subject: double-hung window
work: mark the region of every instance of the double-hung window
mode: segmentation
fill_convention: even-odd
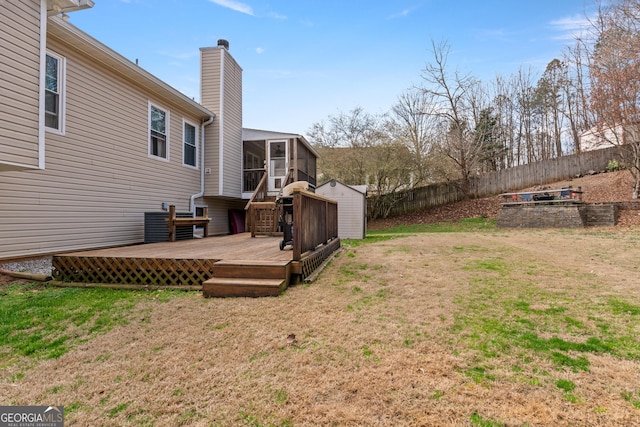
[[[44,123],[46,128],[63,132],[64,92],[64,69],[65,63],[64,58],[50,53],[46,53],[44,108]]]
[[[196,167],[197,163],[197,135],[196,126],[195,126],[185,121],[183,123],[183,164],[189,166]]]
[[[152,156],[168,160],[168,132],[169,112],[162,109],[152,104],[149,104],[149,154]]]

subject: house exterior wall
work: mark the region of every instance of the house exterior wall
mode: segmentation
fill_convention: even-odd
[[[343,184],[334,180],[335,186],[331,186],[332,180],[316,188],[316,193],[337,201],[338,205],[338,236],[342,239],[364,239],[366,236],[366,198],[365,194],[349,186]]]
[[[580,148],[581,152],[607,148],[624,143],[624,134],[622,126],[617,126],[614,128],[606,128],[601,131],[596,128],[593,128],[581,134],[579,139],[580,143]]]
[[[237,199],[210,198],[206,197],[201,200],[209,206],[208,216],[213,219],[212,220],[209,225],[209,235],[226,235],[231,233],[231,229],[229,221],[229,210],[243,210],[247,202]]]
[[[66,58],[66,125],[64,134],[46,132],[46,169],[34,171],[0,171],[0,259],[5,258],[143,242],[144,211],[160,211],[162,201],[175,204],[178,211],[189,211],[189,197],[200,190],[200,170],[182,165],[182,122],[184,118],[198,125],[203,119],[158,99],[125,78],[57,39],[50,38],[47,48]],[[149,101],[169,111],[169,161],[149,157],[149,138],[148,121]]]
[[[211,126],[209,126],[205,135],[207,142],[207,147],[205,151],[205,196],[216,196],[220,194],[220,181],[219,166],[222,158],[220,154],[220,135],[223,117],[221,110],[220,100],[222,91],[221,88],[219,75],[221,71],[222,62],[221,57],[221,48],[201,48],[201,89],[200,98],[203,105],[216,114],[216,118]]]
[[[607,148],[636,142],[640,140],[640,125],[634,124],[628,124],[624,125],[617,125],[613,127],[604,127],[600,129],[596,127],[591,128],[580,135],[580,147],[581,151],[588,151]]]
[[[0,6],[0,77],[0,114],[0,171],[18,169],[40,167],[39,98],[41,56],[44,51],[41,47],[41,33],[45,31],[46,11],[44,4],[36,0],[7,0]]]
[[[224,126],[224,140],[222,170],[223,168],[223,182],[222,195],[228,197],[240,198],[242,193],[242,76],[242,69],[225,49],[224,85],[225,89],[223,108],[225,117]]]
[[[205,154],[205,167],[211,169],[211,173],[205,176],[205,196],[221,196],[235,198],[240,198],[242,193],[242,70],[224,46],[201,48],[201,102],[203,106],[216,114],[217,119],[211,132],[214,137],[213,143],[207,147]]]

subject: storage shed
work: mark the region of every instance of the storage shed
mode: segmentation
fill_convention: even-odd
[[[338,205],[338,236],[343,239],[364,239],[366,236],[366,197],[367,189],[366,185],[350,186],[342,183],[336,180],[331,180],[324,183],[316,188],[316,193],[327,197],[337,201]]]

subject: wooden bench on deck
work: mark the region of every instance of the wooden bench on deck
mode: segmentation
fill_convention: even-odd
[[[503,206],[530,205],[543,204],[581,204],[583,192],[579,186],[577,190],[570,187],[559,189],[549,189],[545,190],[524,192],[504,193],[500,195],[505,201],[500,204]]]
[[[167,220],[169,232],[169,241],[175,241],[176,235],[176,227],[181,226],[203,226],[203,236],[208,237],[208,225],[211,220],[208,216],[208,207],[203,208],[203,217],[180,218],[176,218],[176,212],[175,205],[169,205],[169,216]]]

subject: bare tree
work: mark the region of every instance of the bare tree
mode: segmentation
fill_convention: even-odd
[[[458,70],[452,71],[448,69],[447,62],[450,51],[448,43],[444,42],[437,44],[432,41],[432,62],[427,63],[422,75],[425,84],[423,91],[432,101],[435,108],[429,113],[440,119],[440,125],[444,132],[442,142],[439,148],[446,157],[455,164],[461,183],[461,190],[466,196],[470,195],[472,175],[478,172],[478,165],[481,157],[482,145],[476,138],[475,121],[479,116],[480,112],[486,105],[481,86],[479,81],[469,75],[461,74]]]
[[[534,94],[533,75],[531,69],[526,69],[520,68],[512,79],[515,95],[517,125],[518,165],[533,162],[540,160],[539,154],[537,153],[534,135],[535,124],[533,94]]]
[[[586,50],[581,42],[577,41],[575,45],[566,49],[563,56],[563,61],[567,66],[567,77],[564,88],[566,103],[565,115],[568,121],[569,128],[571,139],[571,144],[570,149],[575,152],[580,152],[580,134],[592,127],[593,121],[589,106],[588,93],[588,64],[589,60]]]
[[[493,84],[493,90],[494,94],[492,103],[497,122],[496,125],[496,135],[500,143],[504,148],[504,157],[499,166],[500,169],[516,166],[518,164],[515,159],[519,157],[517,149],[517,140],[515,136],[515,124],[516,122],[515,113],[514,90],[511,84],[503,77],[498,74]]]
[[[397,102],[392,108],[387,124],[387,128],[393,140],[407,148],[410,154],[409,165],[412,172],[411,186],[424,185],[433,182],[434,178],[433,152],[434,148],[435,134],[437,130],[437,118],[433,113],[434,105],[422,90],[416,89],[410,89],[400,95]]]
[[[596,116],[596,124],[602,137],[608,139],[610,143],[621,146],[624,164],[631,172],[634,179],[633,198],[637,199],[640,192],[640,136],[638,131],[640,124],[640,0],[620,0],[608,6],[601,6],[594,27],[597,38],[593,48],[590,66],[591,88],[591,106]]]
[[[369,180],[371,207],[369,214],[372,218],[386,218],[394,206],[404,200],[407,195],[408,184],[411,180],[412,171],[409,167],[413,156],[409,149],[403,144],[389,140],[374,147],[368,148],[371,152],[369,168],[373,173]]]
[[[369,168],[369,157],[372,153],[366,148],[379,145],[386,137],[381,128],[383,119],[367,113],[359,106],[347,113],[341,113],[331,116],[327,120],[313,124],[309,132],[310,140],[319,152],[320,156],[318,166],[324,178],[329,179],[335,178],[349,185],[359,185],[366,184],[371,172]]]
[[[311,142],[319,153],[318,169],[322,180],[336,179],[348,185],[368,185],[368,189],[374,208],[370,214],[374,217],[387,215],[393,205],[400,202],[403,196],[401,190],[406,188],[410,182],[412,173],[409,148],[392,139],[385,126],[386,120],[385,116],[377,116],[366,113],[359,107],[347,113],[341,113],[330,117],[325,121],[314,124],[308,134]]]

